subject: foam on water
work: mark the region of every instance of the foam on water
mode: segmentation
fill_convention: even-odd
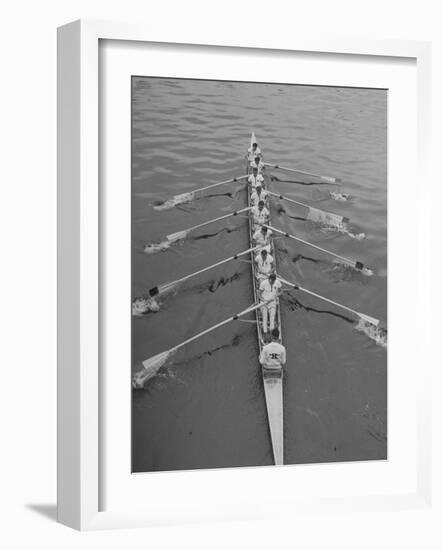
[[[171,209],[178,205],[187,203],[192,201],[194,197],[194,193],[190,192],[179,195],[167,200],[163,203],[154,205],[153,208],[158,211],[163,211]]]

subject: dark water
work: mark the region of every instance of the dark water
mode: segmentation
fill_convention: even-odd
[[[247,222],[244,218],[202,228],[194,236],[157,255],[143,254],[143,245],[246,205],[244,192],[235,199],[225,195],[233,186],[220,187],[213,193],[221,195],[163,212],[152,210],[155,201],[244,173],[243,157],[253,128],[267,161],[339,177],[343,180],[342,191],[352,196],[346,203],[330,199],[331,187],[274,182],[274,189],[292,197],[347,216],[355,233],[365,232],[367,239],[357,240],[298,219],[306,213],[299,208],[285,205],[288,216],[273,214],[273,224],[345,256],[362,260],[376,271],[373,277],[335,269],[327,257],[292,241],[280,241],[277,261],[280,273],[310,289],[387,322],[387,91],[142,78],[133,78],[132,189],[132,287],[134,296],[248,248]],[[243,323],[232,323],[183,348],[143,389],[133,392],[133,471],[149,471],[263,465],[273,463],[261,378],[257,360],[256,327]],[[387,454],[387,352],[345,320],[328,312],[342,313],[318,300],[298,294],[302,307],[289,297],[284,299],[282,309],[283,336],[288,352],[284,387],[285,463],[385,459]],[[133,319],[133,366],[252,304],[250,265],[235,261],[191,280],[162,302],[160,312]],[[281,179],[297,179],[287,173],[274,172]]]

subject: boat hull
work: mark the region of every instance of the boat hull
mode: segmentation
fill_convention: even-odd
[[[262,371],[264,391],[267,410],[270,437],[271,441],[274,461],[275,465],[280,465],[284,464],[284,455],[283,406],[283,369],[267,369],[260,366]],[[259,348],[260,354],[265,343],[263,334],[261,314],[260,309],[256,310],[257,332]],[[256,268],[254,260],[254,254],[252,253],[251,261],[252,265],[252,278],[255,304],[259,301],[259,282],[256,276]],[[279,300],[278,298],[275,320],[275,326],[279,328],[280,338],[279,342],[282,343],[282,332]],[[254,246],[253,239],[253,216],[249,210],[249,228],[250,246]],[[249,184],[247,192],[248,194],[248,206],[251,206],[251,199],[252,189]],[[275,249],[272,240],[271,247],[271,253],[276,263]],[[269,189],[270,180],[267,176],[263,173],[267,189]],[[256,140],[254,132],[252,133],[251,140],[251,144]],[[251,173],[249,161],[247,164],[247,173]],[[269,205],[270,217],[271,211]]]

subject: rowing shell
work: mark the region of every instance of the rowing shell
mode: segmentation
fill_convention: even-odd
[[[271,370],[261,367],[262,371],[264,389],[268,418],[269,428],[273,452],[274,462],[277,466],[284,464],[283,444],[284,437],[283,426],[283,369]],[[257,270],[254,259],[256,252],[252,252],[251,257],[253,287],[255,304],[260,301],[259,290],[260,281],[256,277]],[[259,349],[260,355],[264,344],[261,312],[259,308],[256,311],[256,320]],[[275,320],[275,325],[279,330],[279,343],[282,343],[282,332],[279,299],[277,299],[277,304]],[[254,246],[253,239],[253,214],[249,210],[249,229],[250,247]],[[248,206],[251,207],[251,195],[253,191],[252,186],[248,184]],[[270,252],[276,263],[276,258],[273,240],[272,239]],[[267,190],[269,189],[270,178],[263,173]],[[252,132],[251,139],[251,145],[257,141],[254,132]],[[251,173],[250,163],[248,161],[247,173]],[[267,205],[270,212],[270,204]]]

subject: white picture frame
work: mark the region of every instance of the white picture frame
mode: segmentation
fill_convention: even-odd
[[[430,124],[431,110],[429,86],[430,78],[431,48],[429,43],[340,37],[283,36],[269,44],[264,36],[237,35],[224,29],[219,35],[206,35],[204,29],[196,36],[189,36],[184,26],[171,30],[170,34],[138,24],[97,21],[76,21],[60,28],[58,32],[58,332],[58,522],[82,530],[148,526],[169,523],[264,517],[260,502],[241,514],[233,506],[230,514],[227,509],[200,503],[200,512],[194,507],[190,513],[183,509],[181,518],[159,511],[157,515],[146,509],[127,509],[100,511],[100,409],[99,405],[100,355],[99,343],[100,333],[100,246],[99,223],[100,198],[99,173],[99,41],[104,40],[174,44],[178,48],[182,45],[191,45],[262,49],[402,58],[412,58],[417,65],[418,99],[418,124],[417,141],[421,194],[431,206],[431,187],[429,174]],[[407,494],[390,494],[360,498],[311,499],[300,504],[281,496],[284,509],[280,517],[296,512],[318,512],[359,509],[366,511],[383,509],[427,506],[431,498],[430,376],[431,362],[423,362],[416,390],[417,401],[417,491]],[[423,205],[419,213],[420,238],[429,245],[421,251],[420,287],[419,306],[425,319],[430,319],[431,289],[430,216]],[[431,346],[431,326],[428,326],[426,346]]]

